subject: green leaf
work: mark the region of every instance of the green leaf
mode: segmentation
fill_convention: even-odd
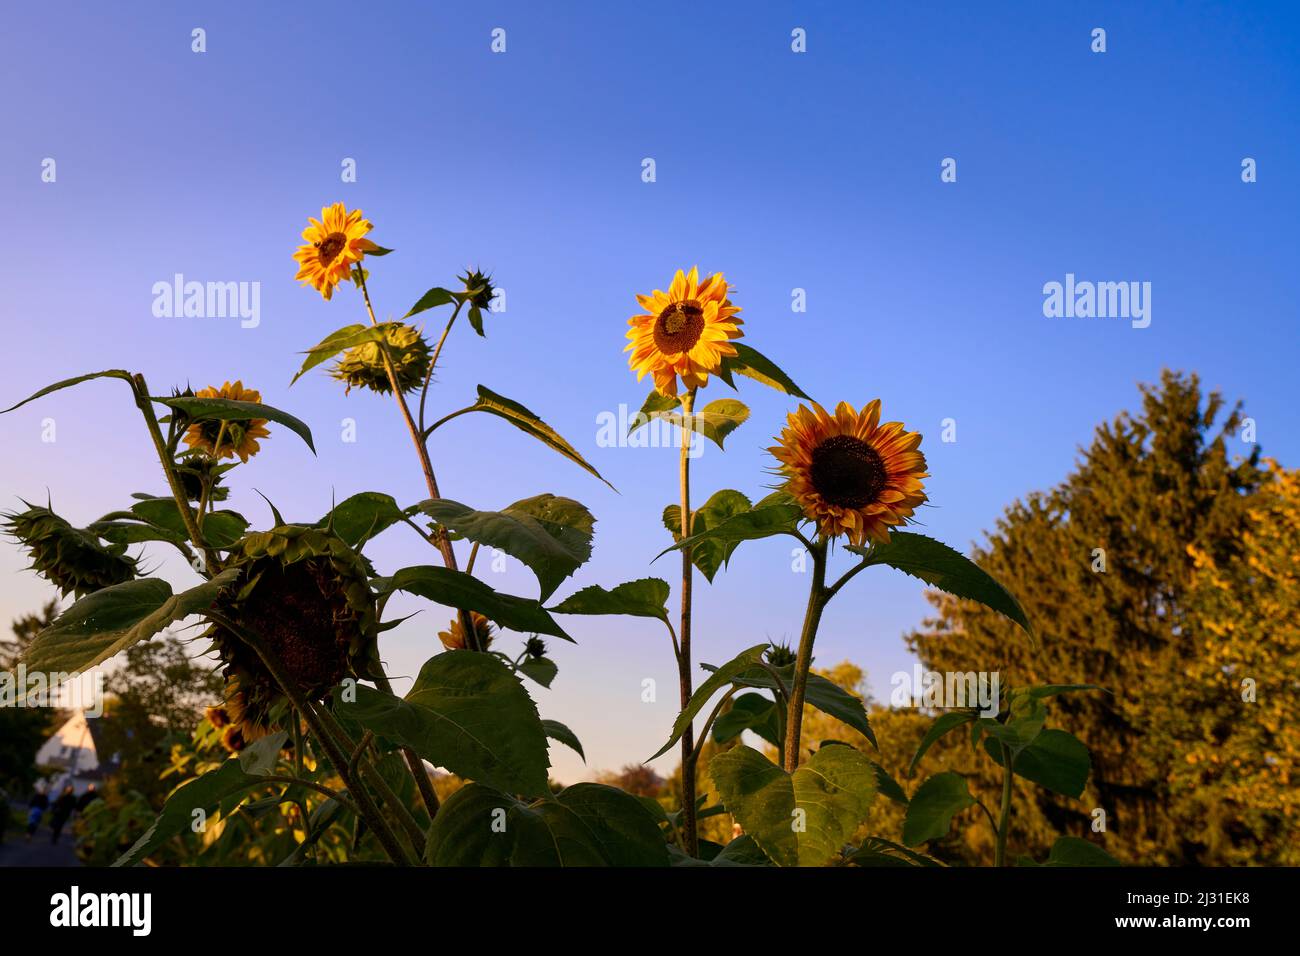
[[[544,494],[517,502],[500,511],[477,511],[450,499],[429,499],[416,506],[438,523],[472,541],[501,550],[520,560],[533,571],[540,585],[540,601],[549,598],[560,584],[591,557],[594,517],[580,502],[550,494]]]
[[[823,676],[810,671],[805,689],[805,703],[831,716],[863,734],[871,743],[873,747],[878,747],[863,701]],[[734,682],[740,685],[772,690],[776,690],[776,680],[766,668],[756,668],[736,678]],[[782,687],[787,694],[792,686],[795,665],[791,663],[775,670],[781,679]]]
[[[667,743],[646,761],[653,760],[667,752],[683,735],[693,718],[718,691],[733,683],[733,679],[756,665],[769,645],[767,642],[746,649],[726,664],[716,669],[693,693],[686,707],[675,720],[671,736]]]
[[[399,570],[390,578],[381,580],[374,585],[380,592],[405,591],[449,607],[470,611],[477,611],[503,627],[524,633],[546,634],[573,641],[537,601],[499,593],[471,575],[439,566],[415,566]]]
[[[365,251],[365,255],[368,257],[380,257],[388,255],[394,252],[394,249],[382,247],[372,243],[373,248]]]
[[[802,511],[796,504],[777,504],[765,505],[761,503],[750,510],[727,517],[708,529],[680,540],[656,556],[656,560],[669,552],[688,547],[693,549],[704,542],[720,542],[732,545],[731,551],[739,542],[764,538],[778,534],[794,534]]]
[[[733,700],[731,708],[718,716],[713,725],[712,734],[715,743],[723,744],[737,737],[745,730],[751,730],[768,743],[778,747],[782,744],[779,738],[776,706],[773,701],[758,694],[743,694]]]
[[[750,414],[748,407],[736,399],[720,399],[712,402],[699,411],[693,412],[689,417],[675,412],[664,412],[655,416],[680,428],[696,431],[713,441],[720,449],[724,447],[724,439],[747,420]]]
[[[737,356],[724,359],[723,364],[729,374],[734,371],[786,394],[811,401],[810,397],[797,386],[776,364],[753,348],[740,342],[731,342],[737,352]]]
[[[844,745],[824,746],[790,775],[753,749],[741,746],[714,756],[707,769],[727,809],[772,862],[780,866],[819,866],[836,857],[857,826],[864,820],[875,795],[876,776],[869,760],[854,748]]]
[[[290,387],[308,371],[331,359],[341,352],[357,346],[382,340],[385,327],[354,324],[339,329],[332,333],[305,353],[306,357],[301,368],[291,381]]]
[[[635,431],[667,413],[681,407],[682,402],[679,397],[662,395],[656,388],[649,393],[638,414],[632,418],[629,424],[627,435],[631,436]]]
[[[121,515],[132,518],[129,512],[106,517],[87,526],[85,530],[98,537],[115,545],[127,546],[133,544],[158,541],[185,546],[189,538],[186,533],[173,531],[134,520],[117,520],[117,515]]]
[[[481,308],[472,304],[468,311],[468,320],[471,326],[480,337],[485,337],[485,333],[483,324]]]
[[[28,403],[53,392],[79,384],[83,382],[99,378],[110,377],[121,379],[129,383],[133,382],[132,376],[124,370],[108,370],[100,372],[87,374],[63,380],[45,387],[23,400],[0,413],[3,414],[17,409]]]
[[[854,865],[866,867],[896,867],[900,866],[937,867],[941,865],[935,860],[901,845],[879,837],[867,837],[859,848],[849,855],[849,862]]]
[[[228,569],[210,580],[179,594],[173,594],[169,583],[155,578],[138,579],[101,589],[75,602],[49,627],[40,632],[22,657],[28,670],[75,675],[112,657],[123,650],[158,633],[176,621],[210,607],[221,588],[233,582],[239,573],[236,569]]]
[[[493,655],[466,651],[447,651],[425,662],[410,692],[403,699],[360,684],[356,686],[356,701],[337,705],[340,714],[377,734],[413,749],[422,758],[453,773],[512,792],[534,796],[547,793],[548,752],[544,727],[531,698],[507,665]]]
[[[563,744],[574,751],[585,761],[585,754],[579,740],[574,732],[561,722],[549,719],[541,720],[546,737]]]
[[[280,750],[284,745],[288,735],[281,731],[254,741],[237,756],[229,758],[218,767],[180,786],[167,797],[162,810],[153,823],[127,851],[113,863],[114,867],[135,866],[174,836],[191,830],[196,809],[210,815],[221,802],[234,795],[262,783],[262,779],[274,771]]]
[[[902,787],[888,772],[883,766],[872,760],[872,766],[876,774],[878,791],[891,800],[906,807],[910,801]]]
[[[670,591],[668,583],[659,578],[644,578],[621,584],[609,591],[596,584],[579,590],[548,610],[556,613],[582,615],[612,615],[617,614],[655,618],[668,623],[666,604]]]
[[[1104,849],[1091,841],[1073,836],[1061,836],[1054,843],[1045,862],[1040,865],[1027,857],[1020,857],[1017,861],[1017,866],[1078,867],[1116,867],[1124,865]]]
[[[310,430],[307,425],[292,415],[268,405],[222,398],[177,397],[154,397],[149,400],[185,413],[193,421],[215,420],[232,421],[245,421],[253,419],[265,419],[285,426],[301,438],[315,454],[315,449]]]
[[[970,711],[949,711],[936,718],[923,737],[907,769],[907,777],[912,777],[918,764],[924,755],[937,740],[959,727],[978,719],[978,715]]]
[[[531,411],[522,405],[479,385],[479,397],[475,404],[455,414],[476,411],[481,411],[500,417],[575,463],[613,489],[612,485],[593,467],[562,437]],[[437,423],[428,430],[438,427]]]
[[[403,519],[403,513],[391,496],[377,492],[362,492],[351,496],[338,504],[315,524],[318,529],[331,526],[335,534],[354,549]]]
[[[955,550],[929,537],[915,533],[893,531],[888,542],[866,549],[849,546],[848,550],[863,555],[868,566],[884,564],[893,567],[958,597],[973,600],[1007,617],[1021,627],[1036,645],[1035,634],[1021,605],[1003,586],[977,565]]]
[[[668,852],[654,818],[636,798],[599,784],[581,784],[568,788],[554,798],[527,803],[479,784],[470,784],[448,797],[429,832],[425,859],[433,866],[667,866]]]
[[[188,538],[188,531],[174,497],[157,497],[137,501],[130,509],[130,513],[139,520],[176,535]],[[248,529],[249,523],[240,513],[222,510],[210,513],[204,517],[202,530],[205,543],[216,548],[227,549],[241,538]]]
[[[950,771],[934,775],[922,783],[909,802],[905,817],[903,831],[903,842],[909,846],[916,846],[927,841],[943,837],[948,833],[954,815],[976,804],[975,798],[970,794],[966,779],[959,774]]]
[[[1013,772],[1018,775],[1063,796],[1078,798],[1083,793],[1091,767],[1090,755],[1086,745],[1064,730],[1048,729],[1041,731],[1029,745],[1013,759]],[[993,741],[985,739],[984,744],[985,750],[1000,767],[1004,765],[1000,749]]]
[[[712,495],[705,504],[692,512],[691,530],[694,535],[716,527],[728,518],[752,510],[752,504],[744,494],[734,489],[723,489]],[[712,540],[703,542],[691,549],[692,562],[711,584],[718,569],[728,560],[741,541]],[[672,534],[674,541],[681,541],[680,505],[673,504],[664,509],[663,518],[665,526]]]
[[[534,658],[529,657],[519,664],[517,671],[545,687],[549,688],[558,673],[558,667],[553,661],[546,657]]]
[[[1039,698],[1029,694],[1018,694],[1011,697],[1009,711],[1005,724],[989,718],[981,718],[980,722],[985,734],[1010,748],[1014,758],[1033,742],[1042,730],[1046,719],[1046,707]]]
[[[456,295],[447,289],[439,287],[435,287],[428,290],[403,317],[403,320],[427,310],[449,304],[456,301]]]

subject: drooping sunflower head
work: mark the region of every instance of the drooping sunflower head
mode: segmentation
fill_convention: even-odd
[[[676,396],[678,389],[678,376],[687,389],[705,386],[710,373],[716,373],[724,359],[737,354],[730,342],[741,337],[739,309],[728,298],[729,288],[722,273],[715,273],[700,281],[697,267],[688,273],[678,270],[667,292],[655,289],[650,295],[637,295],[638,303],[647,311],[629,318],[628,340],[629,364],[640,380],[648,373],[652,375],[657,390],[663,395]]]
[[[496,293],[490,277],[479,270],[467,270],[466,275],[457,277],[464,285],[466,301],[472,306],[482,309],[487,309]]]
[[[830,537],[846,534],[853,545],[860,546],[867,541],[888,542],[889,528],[905,523],[926,497],[921,480],[927,477],[925,457],[918,449],[923,437],[919,433],[907,432],[901,422],[879,423],[880,400],[873,400],[858,413],[847,402],[841,402],[832,415],[815,403],[790,414],[777,446],[768,450],[781,462],[780,470],[786,477],[784,487],[823,534]]]
[[[316,700],[346,677],[368,678],[377,675],[377,611],[365,561],[334,533],[318,528],[287,525],[248,535],[234,545],[226,567],[240,570],[235,582],[222,590],[211,608],[263,643],[301,694]],[[273,705],[282,699],[281,690],[255,651],[221,624],[215,622],[207,631],[224,663],[228,682],[226,709],[232,724],[244,724],[243,742],[251,742],[249,724],[267,729]],[[234,680],[238,698],[232,694],[229,681]]]
[[[242,463],[261,449],[257,439],[269,437],[266,419],[253,419],[238,421],[225,421],[214,419],[204,419],[189,425],[184,441],[191,448],[215,459],[238,457]],[[201,398],[221,398],[244,402],[261,403],[260,391],[243,388],[242,381],[224,383],[220,388],[212,387],[199,390],[195,396]]]
[[[429,369],[430,350],[420,331],[398,321],[381,325],[388,353],[401,390],[406,392],[421,386]],[[365,388],[381,394],[388,394],[392,390],[378,342],[369,342],[347,350],[331,371],[332,376],[346,383],[348,393],[354,387]]]
[[[331,299],[335,286],[348,278],[353,265],[361,261],[366,253],[379,247],[364,237],[373,227],[360,210],[348,211],[343,202],[322,208],[320,219],[311,218],[301,237],[307,242],[293,254],[300,266],[296,279],[317,289],[326,300]]]
[[[439,638],[447,650],[462,650],[467,647],[466,636],[458,618],[452,618],[448,630],[437,633]],[[481,649],[486,650],[492,642],[494,629],[490,621],[483,615],[477,612],[469,612],[473,628],[478,640],[478,644]]]
[[[205,709],[205,715],[214,728],[221,731],[220,742],[225,749],[234,753],[241,751],[249,744],[270,733],[269,720],[273,699],[266,695],[250,698],[250,694],[242,688],[239,674],[228,672],[225,682],[222,705]]]
[[[76,528],[47,508],[28,505],[27,511],[1,515],[5,519],[4,532],[17,540],[30,552],[31,568],[57,586],[64,595],[72,593],[77,599],[106,587],[134,579],[138,572],[137,560],[125,554],[126,545],[105,545],[91,532]]]
[[[192,501],[198,501],[202,498],[205,484],[208,490],[208,500],[214,502],[227,500],[230,490],[221,483],[221,475],[232,465],[221,465],[219,461],[200,454],[187,454],[181,458],[176,467],[176,474],[188,499]]]

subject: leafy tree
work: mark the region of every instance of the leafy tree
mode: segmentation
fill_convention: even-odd
[[[13,797],[23,799],[36,778],[35,756],[40,747],[58,724],[58,714],[47,709],[34,707],[0,707],[0,788],[8,789]],[[0,672],[13,671],[22,653],[40,631],[51,624],[58,615],[58,603],[52,599],[38,613],[25,615],[12,623],[13,639],[0,641]]]
[[[1071,695],[1056,702],[1061,722],[1092,749],[1093,775],[1081,801],[1064,800],[1039,789],[1025,790],[1011,841],[1018,851],[1042,856],[1058,833],[1087,833],[1100,808],[1106,815],[1105,848],[1121,860],[1177,865],[1206,862],[1204,830],[1215,824],[1190,802],[1171,803],[1179,752],[1166,741],[1185,741],[1198,735],[1198,708],[1221,698],[1221,687],[1188,681],[1188,672],[1204,674],[1208,644],[1198,636],[1197,560],[1221,567],[1237,567],[1246,547],[1241,534],[1262,476],[1257,448],[1244,460],[1231,460],[1227,446],[1240,417],[1240,405],[1226,413],[1219,393],[1203,395],[1197,376],[1165,372],[1159,385],[1142,387],[1142,411],[1100,426],[1075,469],[1055,489],[1012,503],[975,559],[1020,598],[1040,633],[1040,647],[1034,650],[1008,621],[980,606],[939,593],[930,595],[938,613],[908,639],[926,667],[938,671],[999,671],[1004,684],[1097,683],[1112,693]],[[990,774],[954,734],[942,758],[973,774]],[[1221,713],[1230,728],[1256,718],[1239,710]],[[1255,859],[1266,859],[1278,850],[1258,845]],[[1254,631],[1249,638],[1268,641],[1267,632]],[[1179,707],[1162,704],[1177,695]]]
[[[1151,742],[1165,745],[1174,818],[1205,821],[1189,837],[1200,863],[1226,865],[1257,863],[1300,865],[1300,790],[1296,786],[1300,760],[1300,725],[1292,718],[1300,681],[1300,472],[1284,470],[1269,462],[1268,480],[1251,500],[1247,520],[1241,530],[1242,558],[1226,564],[1197,547],[1188,549],[1196,567],[1190,599],[1197,612],[1190,633],[1196,649],[1185,659],[1169,696],[1159,698],[1161,723],[1177,728],[1180,734]]]
[[[597,776],[597,782],[617,787],[638,796],[657,797],[663,792],[665,780],[649,766],[644,764],[631,763],[626,765],[618,772],[605,772]]]

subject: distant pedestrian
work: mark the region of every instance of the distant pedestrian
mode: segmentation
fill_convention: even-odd
[[[49,799],[39,786],[34,791],[29,801],[29,808],[27,822],[27,832],[26,839],[30,842],[40,823],[45,811],[49,806]]]
[[[72,785],[67,785],[54,803],[51,810],[51,824],[52,832],[51,843],[54,844],[58,842],[62,830],[77,805],[77,798]]]

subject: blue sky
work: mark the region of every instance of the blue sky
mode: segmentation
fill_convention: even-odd
[[[822,402],[883,400],[885,414],[925,433],[931,473],[924,531],[965,550],[1012,499],[1061,479],[1098,422],[1137,404],[1136,384],[1180,367],[1247,404],[1266,452],[1293,466],[1300,457],[1294,422],[1300,77],[1300,18],[1288,4],[892,5],[762,3],[368,5],[37,4],[10,11],[0,49],[6,96],[0,154],[6,400],[65,376],[112,366],[144,371],[155,391],[239,378],[314,427],[318,457],[281,428],[236,479],[232,504],[259,524],[270,520],[255,486],[294,520],[319,518],[333,498],[378,489],[408,504],[425,496],[412,450],[391,401],[343,390],[320,371],[287,388],[301,350],[362,315],[358,295],[343,289],[330,304],[294,283],[291,255],[307,216],[337,200],[366,211],[376,241],[399,251],[373,265],[372,291],[381,316],[400,316],[423,291],[471,265],[491,270],[507,293],[507,312],[489,317],[487,339],[456,329],[429,401],[444,412],[469,403],[479,382],[530,406],[569,439],[619,488],[619,495],[499,421],[463,417],[439,432],[432,449],[444,495],[486,509],[548,490],[580,499],[598,516],[594,561],[561,590],[674,572],[658,515],[676,494],[674,450],[596,447],[597,415],[645,398],[621,354],[634,294],[665,286],[678,266],[727,273],[749,338]],[[101,381],[0,417],[0,507],[44,498],[81,524],[121,505],[132,491],[162,491],[144,431],[121,384]],[[567,780],[649,755],[664,741],[676,709],[672,653],[654,621],[570,618],[579,645],[553,648],[562,674],[538,699],[542,714],[569,723],[586,745],[589,764],[556,750],[557,776]],[[808,579],[793,572],[787,538],[749,544],[696,600],[697,659],[717,663],[755,642],[797,637]],[[917,581],[884,570],[862,576],[830,607],[816,648],[819,662],[858,661],[885,697],[891,673],[911,666],[901,638],[928,610]],[[740,394],[754,413],[721,453],[710,446],[694,466],[697,501],[723,486],[761,494],[772,462],[764,451],[793,402],[747,381]],[[245,330],[235,318],[154,318],[152,285],[180,273],[193,280],[261,282],[261,325]],[[1152,283],[1152,323],[1043,317],[1043,286],[1065,278]],[[383,638],[391,674],[414,675],[449,615],[431,608]],[[28,611],[49,595],[13,544],[0,545],[0,618]],[[433,560],[414,534],[392,529],[371,550],[382,571]],[[517,564],[487,580],[502,591],[534,596],[533,577]],[[189,572],[159,550],[160,573],[180,584]],[[658,703],[641,702],[643,679],[659,681]],[[957,442],[939,442],[942,419],[957,420]],[[1107,52],[1090,52],[1092,28],[1107,30]],[[1241,182],[1242,158],[1257,160],[1258,182]],[[957,182],[940,182],[940,162],[957,159]],[[340,182],[343,159],[356,159],[358,182]],[[807,312],[791,312],[791,289],[806,289]],[[807,53],[791,52],[793,28],[807,30]],[[341,442],[342,419],[357,420],[357,442]],[[191,52],[193,28],[206,29],[207,53]],[[506,29],[506,53],[492,54],[490,32]],[[56,159],[57,181],[41,182],[44,158]],[[41,442],[43,419],[55,419],[57,441]],[[641,182],[645,157],[655,159],[657,182]]]

